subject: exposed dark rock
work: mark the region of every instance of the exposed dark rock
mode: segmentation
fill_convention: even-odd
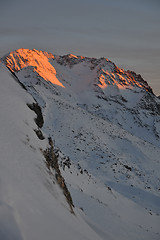
[[[51,137],[48,138],[48,139],[50,147],[48,148],[44,151],[43,152],[44,155],[46,160],[48,169],[52,168],[53,169],[55,170],[55,176],[58,183],[60,187],[63,191],[64,196],[65,196],[68,203],[70,207],[71,213],[74,213],[73,208],[74,207],[73,203],[72,198],[68,189],[66,185],[65,180],[62,176],[59,168],[58,159],[54,151],[54,149],[53,142]]]
[[[65,159],[62,163],[61,161],[61,165],[63,168],[64,171],[66,166],[67,167],[70,168],[71,164],[70,158],[68,157],[66,158]]]
[[[35,120],[36,123],[39,128],[43,128],[42,127],[44,123],[42,112],[40,106],[39,107],[38,103],[34,103],[32,104],[27,104],[28,107],[36,113],[37,117]]]
[[[132,77],[133,76],[135,80],[141,84],[146,90],[152,94],[154,94],[152,88],[148,85],[147,81],[144,80],[140,74],[137,74],[133,71],[128,70],[127,72],[130,77]]]
[[[151,111],[153,115],[160,115],[160,106],[159,101],[155,100],[158,98],[156,96],[150,93],[146,93],[148,94],[145,94],[143,98],[142,98],[140,103],[140,107],[146,110],[147,110]]]
[[[36,129],[34,130],[37,136],[40,140],[44,140],[45,138],[41,130],[40,129]]]
[[[132,171],[132,168],[127,165],[124,165],[124,166],[127,170]]]

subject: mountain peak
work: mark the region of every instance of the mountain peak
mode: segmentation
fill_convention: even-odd
[[[53,58],[55,57],[51,54],[46,52],[39,51],[35,49],[31,50],[27,49],[20,48],[22,49],[19,49],[10,53],[9,54],[9,55],[5,57],[5,61],[6,65],[11,71],[16,72],[20,71],[21,70],[30,66],[33,67],[33,71],[37,73],[38,75],[44,79],[44,80],[49,81],[56,85],[58,85],[62,87],[64,87],[62,83],[57,79],[56,75],[56,71],[54,67],[50,64],[49,59],[49,58]]]
[[[77,56],[72,54],[71,54],[66,55],[70,58],[79,58]]]
[[[82,63],[83,66],[77,67],[76,72],[73,70],[73,74],[82,75],[86,74],[86,81],[96,85],[104,91],[108,86],[112,85],[121,89],[125,89],[127,88],[132,89],[136,87],[140,88],[151,93],[153,93],[151,88],[143,78],[139,75],[132,71],[126,71],[117,67],[115,64],[106,58],[103,57],[98,59],[80,56],[72,55],[74,54],[69,54],[62,56],[55,55],[48,53],[44,51],[40,51],[35,49],[31,50],[22,48],[15,51],[11,52],[3,58],[7,67],[13,72],[18,72],[24,68],[33,67],[33,71],[37,73],[40,77],[47,81],[49,81],[53,84],[58,86],[65,87],[65,82],[63,82],[63,79],[59,79],[59,69],[63,72],[64,69],[57,68],[57,63],[63,67],[69,67],[69,69],[78,64]],[[95,83],[95,78],[97,80]]]
[[[1,139],[0,150],[1,154],[0,169],[1,192],[0,197],[0,239],[12,238],[21,239],[44,239],[48,240],[54,237],[58,239],[104,239],[139,239],[143,240],[150,239],[160,239],[159,221],[160,213],[160,181],[159,177],[160,167],[159,157],[160,153],[160,99],[155,96],[141,76],[131,71],[126,71],[117,67],[114,63],[105,58],[93,58],[71,55],[60,56],[33,49],[19,49],[5,56],[2,60],[13,74],[9,74],[8,70],[4,65],[0,66],[0,75],[1,83],[0,87],[1,111],[0,125]],[[59,226],[63,226],[65,231],[57,231]],[[70,213],[73,203],[75,216]],[[90,234],[92,228],[94,232]]]

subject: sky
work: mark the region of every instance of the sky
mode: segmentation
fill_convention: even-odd
[[[160,0],[70,0],[0,0],[0,58],[9,52],[23,47],[24,48],[43,50],[50,52],[54,54],[62,55],[70,53],[77,55],[81,55],[91,57],[105,57],[114,62],[117,66],[127,70],[131,70],[142,76],[148,83],[152,87],[155,94],[160,96]]]

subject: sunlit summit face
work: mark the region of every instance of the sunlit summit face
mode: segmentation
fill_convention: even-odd
[[[36,82],[41,79],[50,82],[54,85],[70,89],[76,93],[85,92],[91,87],[95,88],[95,86],[102,90],[111,94],[118,94],[118,90],[133,89],[138,88],[153,93],[151,88],[143,78],[135,73],[130,71],[126,71],[123,69],[117,67],[114,63],[109,60],[105,58],[91,58],[70,54],[62,56],[55,55],[43,51],[39,51],[35,49],[31,50],[22,48],[12,52],[7,55],[3,58],[6,65],[11,71],[16,73],[19,77],[23,78],[26,83],[29,79]]]
[[[6,59],[7,65],[10,69],[15,69],[13,70],[18,71],[26,67],[30,67],[29,66],[33,67],[33,71],[36,72],[44,79],[51,82],[52,83],[59,86],[64,87],[62,83],[58,80],[56,76],[56,72],[55,68],[51,65],[47,57],[55,59],[53,58],[55,57],[51,54],[49,54],[46,52],[38,51],[34,49],[33,51],[28,49],[20,49],[16,51],[11,53],[10,54],[9,59]]]
[[[1,47],[0,52],[0,57],[15,49],[24,48],[44,50],[59,55],[72,54],[81,56],[81,55],[98,58],[105,57],[109,59],[125,70],[129,69],[141,74],[146,81],[150,84],[156,94],[160,95],[159,61],[160,55],[160,47],[159,43],[160,35],[159,27],[160,23],[160,13],[159,15],[160,6],[159,1],[155,0],[150,1],[148,0],[111,0],[103,0],[97,1],[93,0],[81,1],[66,0],[26,1],[17,0],[13,1],[1,1],[0,16],[0,31],[1,35],[0,42]]]

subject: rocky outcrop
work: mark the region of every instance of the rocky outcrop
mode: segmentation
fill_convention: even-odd
[[[41,108],[38,104],[39,103],[34,103],[32,104],[27,104],[29,108],[35,112],[37,116],[35,119],[35,121],[38,127],[41,128],[42,128],[42,127],[44,123],[43,117],[42,113]]]
[[[55,175],[57,182],[62,190],[64,195],[65,196],[70,208],[71,213],[74,213],[73,208],[74,207],[71,195],[66,185],[65,180],[62,176],[60,170],[58,162],[58,155],[57,157],[54,151],[54,149],[53,142],[51,137],[49,137],[48,140],[50,147],[43,151],[44,157],[45,157],[48,169],[52,169],[51,168],[55,170]]]

